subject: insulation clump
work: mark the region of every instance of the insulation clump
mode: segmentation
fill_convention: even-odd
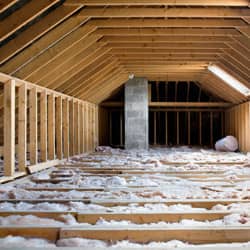
[[[238,142],[236,138],[235,137],[230,135],[231,136],[227,136],[219,140],[215,143],[215,147],[216,151],[229,152],[235,152],[238,148]]]

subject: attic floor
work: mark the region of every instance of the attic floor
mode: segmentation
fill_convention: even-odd
[[[184,147],[174,148],[154,148],[147,151],[129,151],[104,147],[99,147],[97,152],[73,157],[57,166],[0,186],[0,238],[1,247],[72,247],[84,247],[84,249],[129,249],[133,248],[154,249],[226,249],[250,249],[250,155],[238,153],[224,153],[211,150]]]

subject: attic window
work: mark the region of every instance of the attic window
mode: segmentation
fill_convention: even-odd
[[[250,96],[250,89],[247,87],[242,83],[231,75],[219,67],[215,65],[209,65],[208,68],[208,70],[212,72],[214,74],[221,79],[230,86],[239,92],[246,96]]]

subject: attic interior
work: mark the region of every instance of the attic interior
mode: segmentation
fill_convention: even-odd
[[[136,248],[149,249],[250,249],[250,105],[249,44],[250,26],[250,4],[249,0],[63,0],[0,0],[0,235],[0,247],[14,248],[41,247],[88,249]]]

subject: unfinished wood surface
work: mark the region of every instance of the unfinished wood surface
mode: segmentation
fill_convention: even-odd
[[[112,241],[123,240],[127,240],[140,243],[145,243],[153,241],[160,241],[160,242],[173,240],[177,240],[184,241],[195,244],[214,243],[224,243],[241,242],[245,242],[249,239],[250,229],[249,227],[230,227],[204,228],[200,227],[194,228],[176,229],[178,228],[159,229],[157,228],[151,229],[131,227],[124,229],[110,228],[108,229],[103,227],[92,229],[81,229],[77,228],[65,228],[61,229],[60,233],[60,237],[63,238],[79,237],[91,239],[105,240]]]
[[[15,80],[11,80],[4,84],[4,175],[7,176],[11,176],[14,174],[15,170]]]
[[[62,135],[62,118],[63,120],[62,114],[63,116],[62,109],[62,97],[57,97],[56,100],[56,155],[58,159],[62,159],[63,157],[63,152]]]
[[[26,84],[23,84],[23,85],[19,87],[18,92],[18,167],[19,171],[24,172],[26,169],[27,148],[27,89]]]
[[[55,98],[54,94],[52,94],[48,96],[48,159],[50,160],[54,160],[55,158]]]
[[[38,131],[37,106],[38,106],[37,101],[37,91],[36,87],[32,87],[34,88],[30,90],[29,96],[30,114],[30,138],[30,164],[32,165],[36,165],[38,161]]]
[[[44,91],[40,94],[40,155],[41,161],[46,162],[47,160],[47,156],[48,152],[47,151],[48,145],[47,140],[48,142],[48,119],[47,104],[48,106],[47,97],[47,93],[48,92]]]
[[[64,99],[63,102],[63,135],[63,156],[64,158],[68,158],[69,156],[69,103],[68,99]]]

